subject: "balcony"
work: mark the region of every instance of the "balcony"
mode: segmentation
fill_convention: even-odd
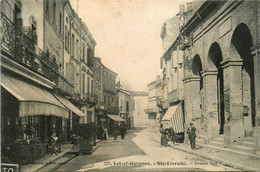
[[[26,34],[19,29],[1,12],[1,17],[2,25],[0,30],[2,39],[1,44],[1,54],[10,59],[18,63],[36,73],[48,79],[53,82],[58,83],[58,66],[56,63],[55,59],[53,59],[36,46],[36,42],[35,40],[36,36],[34,32],[27,30]]]
[[[83,94],[83,103],[89,105],[90,108],[94,106],[98,103],[98,96],[96,94],[92,93],[87,93]]]
[[[144,109],[145,113],[147,114],[156,113],[156,111],[157,113],[156,108],[147,108],[149,109]]]
[[[191,45],[189,40],[185,35],[180,41],[180,48],[181,50],[185,50],[185,49],[190,47]]]
[[[115,115],[119,114],[119,108],[118,107],[108,106],[107,106],[106,110],[108,115],[109,114]]]
[[[177,102],[179,100],[178,93],[178,89],[174,89],[174,90],[168,93],[168,102],[171,103]]]
[[[60,91],[61,92],[66,95],[70,95],[69,96],[73,95],[74,91],[74,87],[72,83],[71,83],[63,77],[59,75],[58,78],[58,83],[55,88],[55,89]]]

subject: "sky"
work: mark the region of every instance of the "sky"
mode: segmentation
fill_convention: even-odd
[[[162,71],[160,68],[160,58],[162,55],[162,40],[160,36],[162,25],[164,21],[176,15],[179,11],[179,5],[185,4],[187,0],[109,0],[70,0],[71,4],[75,11],[77,11],[77,1],[78,1],[78,15],[85,23],[97,43],[95,51],[95,56],[100,57],[103,64],[118,74],[122,86],[135,91],[143,91],[147,90],[147,84],[156,79],[156,75],[161,75]]]

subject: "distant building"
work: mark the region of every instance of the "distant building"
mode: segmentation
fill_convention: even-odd
[[[179,35],[179,18],[180,17],[176,16],[166,21],[170,27],[171,25],[170,29],[166,29],[165,23],[162,28],[161,35],[166,35],[162,39],[163,45],[170,44],[166,48],[161,59],[161,68],[163,72],[162,86],[163,96],[160,100],[158,105],[163,110],[161,111],[162,117],[160,121],[164,128],[173,128],[174,132],[179,134],[183,141],[184,135],[184,116],[183,109],[184,105],[183,98],[184,100],[183,93],[183,76],[184,72],[183,59],[183,51],[179,49],[179,41],[178,43]],[[171,42],[168,41],[168,36],[171,40]],[[174,37],[172,36],[172,32],[174,33]]]
[[[147,85],[148,89],[148,106],[146,110],[145,108],[145,112],[148,116],[148,119],[150,123],[149,125],[152,126],[158,126],[158,124],[160,117],[159,108],[157,106],[157,100],[163,96],[161,87],[160,86],[162,82],[162,81],[159,74],[154,82],[152,82]]]
[[[134,105],[134,101],[133,96],[131,92],[121,88],[118,89],[119,107],[119,113],[120,117],[124,119],[125,121],[126,126],[127,124],[127,129],[132,129],[133,127],[133,122],[134,118],[133,115]]]
[[[143,91],[131,91],[132,95],[133,95],[134,101],[135,104],[133,113],[134,121],[134,127],[144,127],[149,126],[149,122],[150,124],[147,114],[145,113],[145,109],[147,109],[148,105],[148,100],[147,102],[148,97],[148,93],[147,93]]]

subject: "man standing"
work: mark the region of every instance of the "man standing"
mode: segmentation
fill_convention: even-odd
[[[193,151],[196,147],[195,143],[196,133],[195,134],[196,129],[193,125],[193,123],[190,123],[190,125],[187,131],[188,137],[190,141],[191,149],[193,149]]]
[[[125,125],[121,125],[120,127],[120,131],[121,139],[124,139],[124,136],[126,132],[126,128]]]

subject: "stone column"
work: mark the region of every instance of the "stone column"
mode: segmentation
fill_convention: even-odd
[[[225,123],[224,130],[225,138],[224,136],[225,145],[228,147],[231,142],[235,141],[239,141],[237,140],[243,139],[244,135],[243,116],[242,94],[242,75],[241,77],[242,67],[243,63],[242,60],[233,60],[229,59],[221,63],[223,69],[224,81],[224,100],[225,108],[224,106],[225,116]]]
[[[254,57],[254,71],[255,89],[255,105],[256,111],[255,122],[255,126],[253,129],[253,135],[255,142],[255,153],[259,155],[260,153],[260,45],[257,46],[251,49],[253,57]]]
[[[199,96],[200,78],[197,76],[190,76],[184,80],[184,96],[185,122],[185,130],[186,132],[190,122],[193,122],[195,127],[197,128],[197,134],[201,134],[201,130],[200,125],[201,127],[200,118],[201,120],[200,105],[200,94]],[[185,132],[185,141],[187,142],[189,141],[188,138]]]
[[[251,49],[254,60],[254,73],[255,89],[255,100],[256,116],[256,120],[255,122],[256,126],[260,126],[260,45],[258,45],[258,46]]]
[[[205,101],[203,105],[203,107],[206,107],[203,109],[204,121],[203,127],[204,133],[204,141],[207,142],[208,142],[217,136],[219,132],[218,115],[218,89],[217,76],[218,72],[216,71],[204,71],[202,74],[204,82],[203,81],[204,87],[204,93]]]

